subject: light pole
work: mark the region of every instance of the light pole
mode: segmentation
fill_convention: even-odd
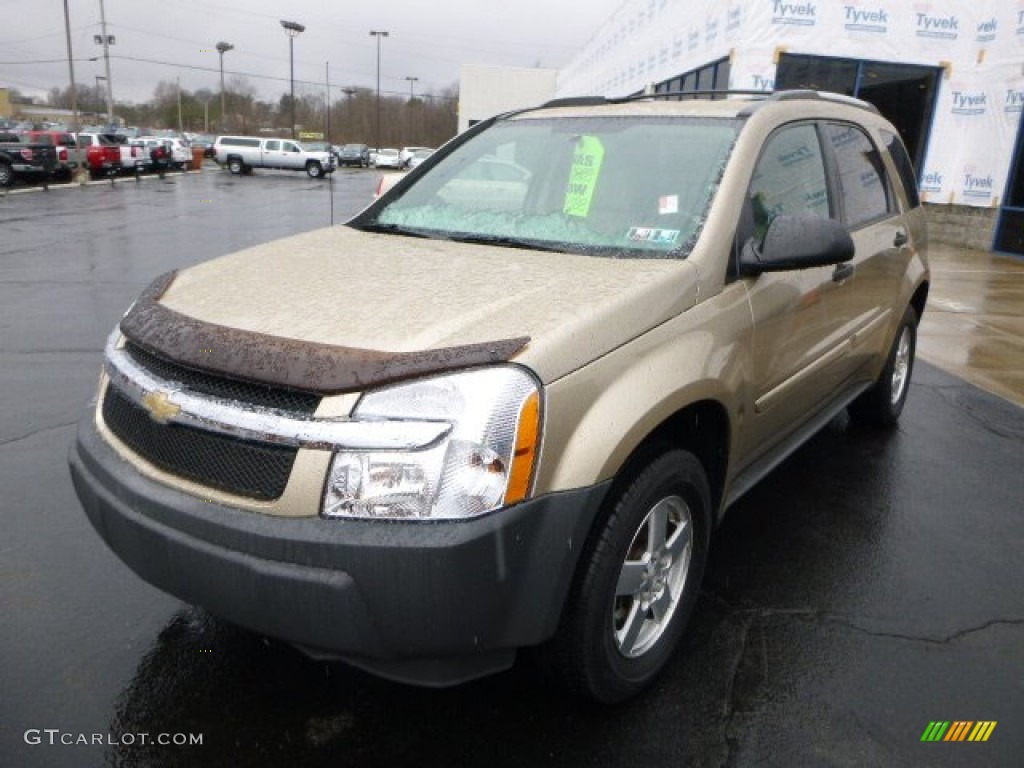
[[[226,128],[225,112],[226,114],[225,103],[224,68],[223,61],[224,54],[235,47],[231,44],[220,40],[216,45],[216,49],[220,56],[220,90],[221,112],[221,121],[220,130],[223,132]]]
[[[410,101],[414,100],[414,83],[418,81],[419,77],[406,76],[404,79],[410,83]]]
[[[381,149],[381,138],[380,134],[381,118],[380,83],[381,37],[389,37],[388,31],[380,30],[371,30],[369,34],[376,38],[377,48],[377,64],[376,87],[376,149]]]
[[[296,122],[295,113],[294,80],[294,68],[293,45],[294,39],[305,30],[304,26],[296,22],[281,20],[280,23],[284,29],[289,38],[290,66],[290,70],[291,92],[290,96],[291,106],[291,138],[294,140],[296,136],[295,127]]]
[[[107,34],[107,29],[105,16],[104,1],[100,0],[101,22],[102,35],[94,35],[94,43],[102,45],[105,65],[105,69],[107,108],[107,118],[108,126],[113,125],[113,104],[112,87],[109,54],[109,46],[115,43],[115,36]]]

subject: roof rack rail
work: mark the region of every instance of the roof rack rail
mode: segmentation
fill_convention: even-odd
[[[762,103],[750,106],[744,109],[740,116],[748,117],[766,102],[773,102],[806,100],[829,101],[835,103],[840,103],[859,108],[877,114],[881,114],[876,106],[870,103],[847,95],[830,92],[807,89],[793,89],[777,91],[769,95]]]
[[[795,89],[776,91],[752,90],[720,90],[710,89],[683,91],[649,92],[646,88],[645,91],[619,97],[586,96],[557,98],[544,103],[534,109],[546,109],[562,107],[599,106],[648,100],[714,98],[723,98],[742,96],[757,99],[762,103],[772,101],[818,100],[846,104],[873,112],[877,114],[879,110],[873,104],[844,94],[806,89]],[[758,107],[753,105],[743,111],[746,115]]]
[[[563,107],[586,106],[596,106],[608,104],[609,100],[604,97],[598,96],[580,96],[578,97],[567,97],[550,100],[540,105],[538,108],[542,109]]]
[[[731,96],[744,96],[768,98],[773,92],[760,90],[725,90],[703,89],[701,90],[654,92],[641,92],[622,97],[607,99],[607,103],[626,103],[634,101],[652,100],[681,97],[695,98],[700,97],[718,97],[725,98]]]

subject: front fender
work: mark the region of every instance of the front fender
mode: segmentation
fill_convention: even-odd
[[[613,478],[631,455],[660,425],[691,403],[714,400],[724,407],[730,419],[729,444],[734,444],[738,410],[744,394],[751,333],[750,312],[744,287],[736,283],[714,298],[693,307],[634,340],[547,386],[545,434],[536,486],[538,493],[584,487]]]

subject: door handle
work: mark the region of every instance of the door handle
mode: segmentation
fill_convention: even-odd
[[[833,273],[832,278],[833,282],[840,283],[853,275],[856,267],[850,263],[838,264]]]
[[[901,248],[909,243],[909,239],[907,235],[904,231],[900,230],[896,233],[893,243],[894,247]]]

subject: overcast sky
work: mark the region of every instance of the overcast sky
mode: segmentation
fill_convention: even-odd
[[[381,39],[381,90],[401,94],[435,92],[458,81],[461,64],[561,68],[599,29],[624,0],[504,0],[368,0],[286,0],[104,0],[108,34],[117,38],[110,50],[115,100],[148,101],[158,81],[180,79],[183,89],[219,91],[219,57],[214,46],[223,39],[236,47],[224,56],[225,77],[244,75],[262,99],[275,100],[288,89],[289,67],[288,39],[279,22],[282,18],[306,25],[294,43],[296,94],[302,94],[302,81],[325,82],[325,65],[329,62],[331,86],[376,86],[376,43],[369,30],[387,30],[390,36]],[[65,87],[69,81],[62,0],[0,0],[0,86],[14,87],[26,94],[43,95],[53,85]],[[104,73],[101,47],[92,38],[100,33],[100,0],[69,0],[71,33],[76,82],[92,87]]]

